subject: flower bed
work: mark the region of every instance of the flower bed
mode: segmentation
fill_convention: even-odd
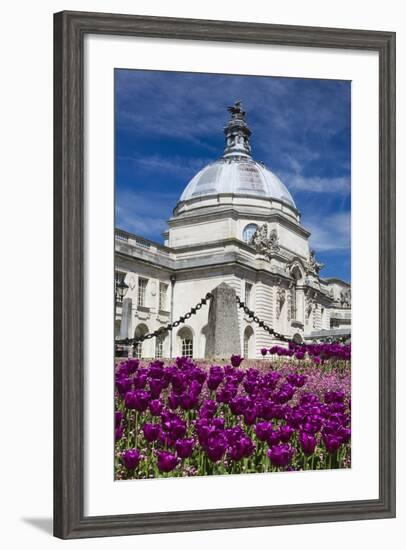
[[[273,349],[265,351],[263,360],[246,362],[234,355],[228,365],[209,365],[186,358],[178,358],[169,364],[155,360],[146,365],[135,359],[119,362],[115,368],[116,387],[115,438],[115,477],[119,479],[247,473],[315,469],[350,468],[350,407],[350,346],[319,345],[319,347],[301,346],[299,351],[292,347],[290,355]]]

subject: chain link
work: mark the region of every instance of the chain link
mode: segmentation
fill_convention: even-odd
[[[132,338],[128,338],[120,340],[116,340],[114,344],[121,345],[134,345],[145,340],[148,340],[154,337],[162,336],[168,332],[182,324],[192,316],[196,314],[198,310],[202,309],[202,306],[207,304],[207,301],[213,297],[212,293],[208,292],[200,301],[185,314],[180,317],[177,321],[173,322],[161,327],[155,331],[147,334]]]
[[[120,340],[116,340],[114,344],[134,345],[145,340],[148,340],[154,337],[162,336],[168,332],[182,324],[203,307],[214,295],[209,291],[198,303],[176,321],[163,326],[151,333],[132,338],[128,338]],[[293,343],[300,346],[306,345],[304,342],[298,342],[276,331],[271,327],[270,327],[256,315],[254,311],[249,309],[237,294],[236,299],[238,307],[243,309],[245,314],[250,318],[261,328],[278,340],[288,343]],[[345,337],[340,337],[335,339],[329,338],[325,340],[331,342],[339,342],[343,343],[348,339]]]
[[[236,300],[238,304],[239,308],[243,309],[245,314],[255,322],[260,327],[270,334],[276,339],[288,343],[292,343],[299,346],[307,345],[303,342],[298,342],[284,335],[277,332],[272,328],[270,327],[256,315],[254,311],[250,310],[240,298],[236,295]],[[330,343],[337,342],[344,343],[349,338],[345,337],[340,337],[336,338],[326,338],[326,341]]]

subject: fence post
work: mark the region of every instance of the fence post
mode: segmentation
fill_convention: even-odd
[[[222,283],[212,291],[212,295],[208,317],[208,330],[206,343],[205,356],[206,359],[218,359],[222,358],[227,359],[233,354],[241,354],[241,347],[239,326],[238,319],[238,309],[235,290],[225,283]]]

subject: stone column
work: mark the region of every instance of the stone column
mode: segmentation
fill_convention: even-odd
[[[208,325],[205,358],[210,359],[222,358],[227,359],[233,354],[241,354],[241,346],[238,321],[238,310],[235,290],[225,283],[222,283],[212,291],[213,297],[211,300],[208,317]]]

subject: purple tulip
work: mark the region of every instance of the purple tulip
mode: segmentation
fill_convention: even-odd
[[[187,427],[186,422],[180,419],[173,419],[170,423],[168,431],[172,438],[176,439],[183,438],[186,433],[187,429]]]
[[[149,381],[149,386],[151,397],[154,399],[159,398],[164,385],[161,379],[158,379],[154,378],[150,380]]]
[[[137,389],[144,389],[146,386],[148,380],[147,375],[146,373],[140,371],[139,370],[137,374],[138,375],[133,378],[134,387]]]
[[[287,425],[284,425],[279,428],[278,432],[279,436],[281,442],[286,443],[290,440],[294,432],[294,430],[291,426]]]
[[[288,465],[291,461],[293,457],[293,449],[289,445],[285,444],[275,445],[268,450],[267,454],[272,464],[273,465],[279,467],[284,467]]]
[[[202,383],[201,383],[197,380],[193,380],[190,382],[189,389],[189,393],[194,396],[197,397],[199,396],[202,390]]]
[[[161,432],[161,427],[159,424],[147,423],[143,425],[142,430],[145,438],[148,442],[152,442],[158,440],[159,437]]]
[[[248,378],[244,381],[243,385],[245,390],[247,394],[251,394],[255,393],[258,388],[258,384],[257,380],[256,380]]]
[[[179,397],[179,402],[182,409],[186,411],[186,410],[190,410],[198,407],[198,397],[195,395],[189,392],[190,393],[184,392],[186,393],[182,393]]]
[[[118,427],[120,425],[123,418],[123,413],[121,411],[117,410],[116,412],[115,410],[115,427]]]
[[[132,384],[132,379],[125,377],[121,378],[116,379],[116,387],[120,395],[124,395],[129,391],[131,390]]]
[[[167,399],[168,405],[170,409],[174,410],[179,407],[180,401],[179,395],[177,395],[173,393],[169,394],[169,395]]]
[[[323,434],[323,441],[325,445],[327,452],[331,454],[335,453],[340,447],[342,442],[340,437],[335,435],[331,435]]]
[[[138,449],[135,448],[124,451],[121,456],[122,461],[127,469],[131,471],[135,469],[138,465],[141,459],[141,455]]]
[[[263,348],[259,351],[261,351],[262,356],[266,356],[268,352],[267,348]]]
[[[212,400],[208,399],[203,402],[203,403],[200,409],[200,417],[211,418],[214,416],[217,410],[217,403]]]
[[[178,457],[182,459],[186,459],[190,457],[192,455],[195,442],[194,439],[190,438],[188,439],[178,439],[175,443],[175,447]]]
[[[251,456],[255,449],[255,445],[251,439],[247,436],[242,436],[234,442],[231,446],[228,451],[228,455],[232,461],[238,461],[244,458]]]
[[[324,396],[325,403],[342,403],[344,400],[344,392],[340,391],[327,391]]]
[[[244,422],[248,425],[253,425],[255,422],[257,418],[257,416],[256,411],[254,407],[250,407],[246,409],[243,414],[244,418]]]
[[[351,437],[351,429],[343,426],[340,426],[337,431],[336,434],[341,440],[341,442],[345,444],[349,442]]]
[[[152,416],[160,416],[164,406],[163,402],[159,399],[154,399],[156,400],[151,400],[149,404],[149,409],[151,413]]]
[[[243,360],[243,358],[239,355],[237,355],[233,354],[230,359],[232,366],[236,368],[240,366],[240,365]]]
[[[115,428],[115,441],[119,441],[122,437],[123,436],[124,428],[122,425],[120,425]]]
[[[134,409],[140,412],[144,412],[148,408],[150,397],[147,391],[141,390],[134,390],[136,391],[127,392],[125,396],[125,406],[129,409]]]
[[[211,390],[216,390],[222,381],[223,379],[223,375],[220,375],[210,374],[207,380],[207,387]]]
[[[246,408],[248,404],[248,400],[247,397],[243,396],[240,395],[232,399],[229,404],[231,412],[235,415],[239,415],[243,413]]]
[[[268,422],[260,422],[255,425],[255,431],[257,438],[261,441],[266,441],[269,435],[272,430],[272,426],[273,425]]]
[[[279,430],[275,430],[271,427],[268,432],[266,440],[269,446],[272,447],[276,445],[280,442],[280,437]]]
[[[210,460],[214,462],[219,461],[223,456],[226,450],[228,445],[226,436],[224,432],[220,431],[217,431],[207,437],[207,445],[205,449],[207,455]]]
[[[165,451],[157,451],[157,463],[158,469],[162,472],[167,473],[173,470],[177,466],[178,460],[177,456],[175,454]]]
[[[313,455],[315,450],[316,444],[316,438],[311,434],[304,432],[300,432],[299,436],[299,440],[303,453],[307,456]]]
[[[138,368],[140,363],[138,359],[133,359],[131,358],[127,360],[127,370],[129,374],[131,374],[135,373]]]

